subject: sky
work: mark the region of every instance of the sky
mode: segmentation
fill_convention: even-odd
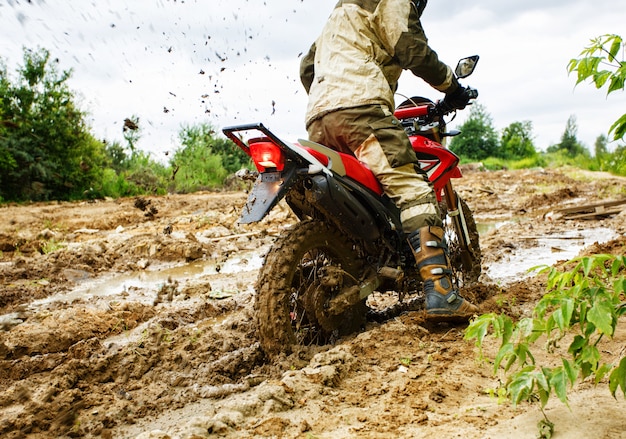
[[[61,70],[73,70],[68,85],[74,91],[96,138],[123,141],[122,130],[124,118],[139,117],[142,137],[136,146],[151,153],[156,160],[165,160],[166,154],[180,147],[179,133],[182,127],[208,122],[218,131],[225,126],[261,122],[286,141],[306,137],[304,118],[307,98],[299,79],[299,61],[318,35],[337,0],[0,0],[0,55],[11,77],[22,63],[22,48],[46,48]],[[592,152],[595,139],[626,111],[626,92],[610,94],[587,83],[576,85],[575,75],[568,75],[567,66],[594,37],[612,32],[626,37],[626,11],[611,0],[536,0],[514,1],[492,0],[434,0],[429,3],[421,20],[431,47],[453,68],[462,56],[481,55],[475,74],[461,82],[479,90],[479,101],[492,117],[495,128],[501,130],[516,121],[532,121],[536,147],[542,150],[560,141],[569,117],[575,115],[578,127],[578,137]],[[397,103],[405,99],[401,96],[425,96],[436,101],[444,96],[407,71],[401,77]],[[459,126],[470,112],[462,111],[448,127]]]

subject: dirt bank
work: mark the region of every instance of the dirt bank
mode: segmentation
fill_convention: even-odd
[[[246,226],[235,224],[245,193],[205,193],[85,203],[56,203],[0,206],[0,436],[10,438],[86,437],[191,437],[382,438],[396,437],[535,438],[541,414],[536,407],[524,405],[515,410],[488,395],[498,384],[488,365],[478,363],[474,347],[462,340],[463,327],[426,325],[417,313],[408,313],[381,324],[372,322],[360,333],[340,340],[336,345],[308,349],[273,362],[265,359],[256,341],[252,315],[253,285],[263,257],[275,236],[295,219],[286,208],[277,209],[261,224]],[[482,282],[470,292],[486,311],[505,311],[517,316],[525,314],[544,291],[543,279],[525,273],[530,266],[568,259],[583,250],[625,254],[626,213],[583,219],[565,219],[557,209],[626,198],[626,179],[574,170],[534,170],[485,172],[469,168],[455,186],[473,210],[480,227],[484,261]],[[626,438],[625,401],[612,399],[605,385],[595,388],[585,382],[572,391],[571,412],[559,403],[550,403],[547,414],[557,425],[556,437]],[[618,357],[626,340],[622,332],[602,349]]]

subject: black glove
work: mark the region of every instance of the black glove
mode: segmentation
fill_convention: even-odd
[[[457,109],[463,109],[468,105],[469,101],[477,96],[477,92],[469,87],[465,88],[459,84],[458,88],[454,92],[447,94],[441,103],[441,107],[446,113],[451,112]]]

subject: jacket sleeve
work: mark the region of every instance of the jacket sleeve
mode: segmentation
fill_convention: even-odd
[[[437,53],[429,47],[427,38],[421,25],[420,18],[420,14],[412,1],[411,4],[411,11],[408,18],[408,31],[401,34],[395,46],[395,57],[403,69],[408,69],[415,75],[423,79],[429,84],[436,89],[447,94],[454,92],[458,87],[458,83],[452,69],[446,64],[439,60]]]
[[[308,95],[315,75],[314,58],[315,60],[316,45],[314,42],[308,53],[302,58],[300,66],[300,78],[303,85]]]

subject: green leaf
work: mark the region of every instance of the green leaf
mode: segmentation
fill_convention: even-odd
[[[580,268],[581,266],[586,277],[589,273],[593,267],[593,259],[589,257],[583,257],[580,261]]]
[[[620,295],[625,293],[626,291],[626,277],[623,277],[616,279],[613,284],[613,287],[616,295]]]
[[[557,396],[564,404],[568,406],[567,391],[568,376],[563,367],[558,367],[554,369],[549,381],[551,385],[554,389]]]
[[[569,62],[567,67],[568,73],[572,73],[572,72],[576,71],[579,61],[578,59],[571,59]],[[536,268],[534,267],[529,270],[533,270]]]
[[[514,352],[519,361],[520,365],[524,366],[527,364],[534,364],[534,358],[527,344],[523,343],[520,343],[515,346]]]
[[[597,370],[595,374],[595,383],[597,386],[600,382],[613,367],[611,364],[607,364],[605,363],[599,368]]]
[[[595,331],[595,326],[591,324],[588,325],[587,319],[587,315],[590,308],[590,304],[586,301],[584,301],[579,304],[580,307],[579,312],[579,321],[581,325],[581,330],[588,336],[587,332],[588,328],[589,325],[594,327],[593,331],[594,329]]]
[[[503,344],[504,344],[509,342],[513,333],[513,323],[509,316],[504,315],[500,315],[494,322],[494,336],[501,339]]]
[[[576,365],[575,363],[572,363],[564,358],[562,360],[564,370],[566,373],[567,377],[572,385],[575,383],[579,373],[579,369]]]
[[[603,87],[607,81],[612,75],[613,74],[609,71],[604,70],[606,71],[601,71],[595,74],[593,78],[593,80],[597,88],[599,89]]]
[[[513,361],[515,360],[514,353],[514,345],[511,343],[506,343],[501,346],[494,360],[494,372],[495,374],[498,370],[502,361],[506,358],[511,359],[511,356],[513,356]],[[508,370],[510,366],[508,363],[506,368],[505,366],[505,370]],[[512,366],[512,361],[511,364]]]
[[[526,318],[522,318],[517,324],[517,328],[521,337],[526,338],[531,337],[535,332],[540,331],[540,328],[536,326],[536,319]]]
[[[596,365],[589,363],[591,362],[580,362],[580,367],[582,379],[584,380],[592,374],[595,369]]]
[[[541,408],[545,408],[549,400],[550,394],[550,392],[540,388],[538,391],[541,404]]]
[[[587,317],[588,321],[594,324],[600,333],[612,336],[614,331],[613,328],[613,315],[614,309],[611,303],[605,300],[597,300],[589,311]]]
[[[508,386],[507,386],[510,392],[512,404],[515,406],[523,400],[527,400],[532,393],[534,387],[535,379],[534,375],[529,372],[533,369],[526,368],[513,376],[513,379]]]
[[[482,343],[487,333],[489,328],[497,317],[494,313],[482,315],[472,321],[468,326],[465,331],[464,339],[467,340],[476,339],[476,345],[478,346],[482,345]]]
[[[609,378],[609,388],[614,398],[618,387],[620,387],[626,398],[626,357],[622,358],[618,367],[614,369]]]
[[[619,140],[623,138],[626,134],[626,114],[623,114],[610,128],[608,133],[613,133],[614,140]]]
[[[554,320],[557,326],[561,331],[561,332],[565,332],[569,328],[574,309],[574,304],[573,300],[569,299],[565,299],[561,301],[560,308],[553,313]]]
[[[588,363],[593,367],[591,368],[595,370],[600,361],[600,353],[597,347],[593,345],[587,345],[581,350],[580,361]]]
[[[537,386],[538,384],[539,388],[545,390],[549,392],[550,390],[549,378],[550,374],[550,369],[548,368],[542,368],[542,370],[537,372],[535,375]]]
[[[609,94],[615,91],[623,90],[624,89],[625,79],[624,77],[617,76],[613,76],[611,79],[609,87],[607,94]]]
[[[575,358],[582,350],[587,344],[587,339],[583,337],[580,335],[576,335],[573,340],[568,349],[568,352]]]
[[[615,60],[622,46],[622,42],[621,38],[615,35],[613,39],[613,41],[609,50],[610,59],[611,61]]]

